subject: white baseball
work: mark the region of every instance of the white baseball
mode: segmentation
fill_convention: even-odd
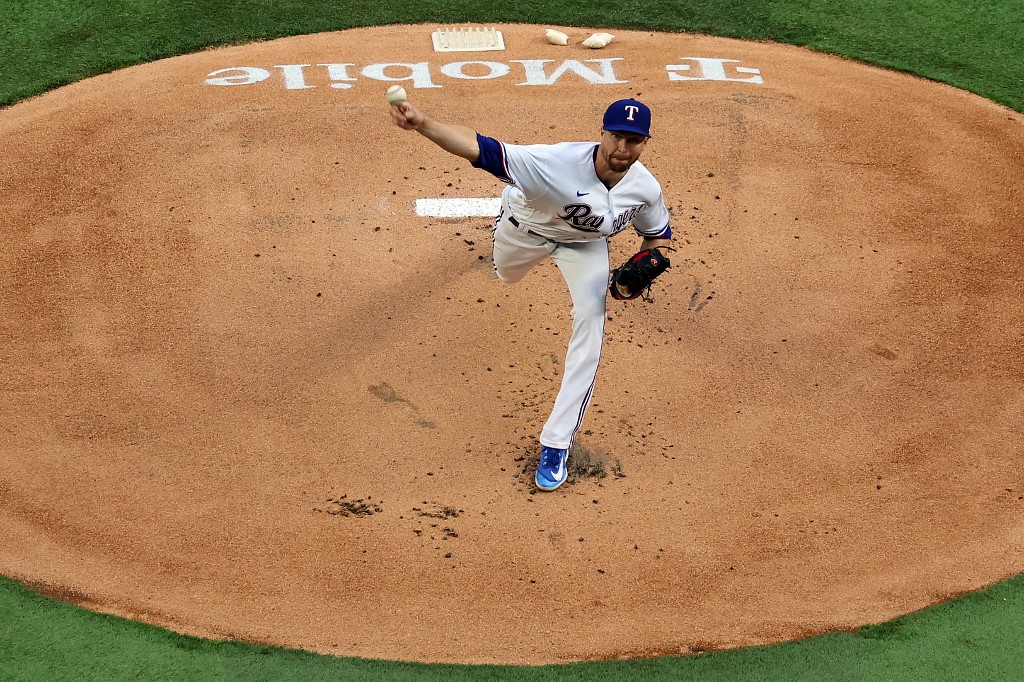
[[[390,104],[397,105],[407,101],[407,95],[405,89],[401,86],[397,85],[388,86],[386,93],[386,99]]]

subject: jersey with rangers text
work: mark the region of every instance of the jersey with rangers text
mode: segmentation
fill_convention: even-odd
[[[509,186],[503,191],[503,206],[525,229],[558,242],[580,242],[611,237],[632,224],[637,233],[645,238],[669,239],[672,235],[661,185],[638,160],[615,186],[609,188],[598,178],[594,163],[599,145],[592,142],[522,145],[508,144],[477,134],[481,158],[473,165],[487,171]]]

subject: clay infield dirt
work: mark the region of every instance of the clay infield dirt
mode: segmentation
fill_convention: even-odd
[[[0,572],[55,597],[192,634],[300,647],[324,653],[425,661],[533,663],[688,652],[774,642],[888,619],[1024,571],[1024,193],[1024,117],[960,90],[793,47],[693,36],[621,31],[599,52],[578,46],[590,31],[572,28],[566,48],[546,44],[542,27],[503,26],[504,52],[436,53],[426,26],[363,29],[230,47],[151,63],[80,82],[0,111],[0,218],[5,246],[0,252]],[[642,158],[664,185],[678,247],[650,302],[610,302],[605,350],[592,405],[573,452],[571,481],[553,494],[534,493],[536,435],[557,391],[569,329],[569,299],[556,268],[546,263],[517,285],[503,286],[492,276],[488,217],[430,217],[416,214],[416,199],[497,197],[501,183],[390,123],[383,97],[388,79],[401,81],[424,111],[513,143],[593,139],[607,102],[634,95],[653,107],[653,139]],[[627,258],[640,242],[630,231],[612,241],[613,262]]]

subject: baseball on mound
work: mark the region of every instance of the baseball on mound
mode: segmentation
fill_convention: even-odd
[[[405,90],[402,86],[396,85],[391,85],[386,92],[386,98],[389,103],[395,105],[403,103],[407,100],[407,95]]]

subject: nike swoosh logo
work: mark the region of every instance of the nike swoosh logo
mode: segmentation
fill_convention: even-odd
[[[563,475],[565,471],[565,461],[560,461],[558,469],[556,469],[555,474],[555,480],[560,479]]]
[[[578,197],[582,197],[587,195],[590,193],[588,192],[583,192],[577,191],[577,195]]]

